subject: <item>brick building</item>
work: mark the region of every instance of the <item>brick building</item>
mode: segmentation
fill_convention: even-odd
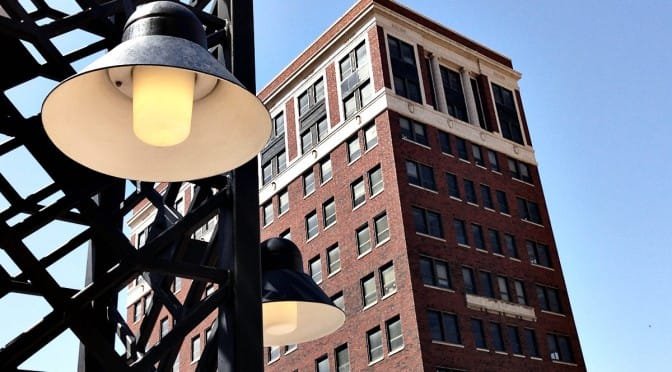
[[[345,326],[333,334],[313,342],[267,348],[266,358],[268,371],[422,371],[583,371],[585,367],[548,215],[518,87],[519,75],[509,59],[390,0],[361,0],[355,4],[258,94],[273,117],[274,134],[259,158],[261,240],[275,236],[289,237],[301,248],[307,272],[347,315]],[[177,369],[188,371],[191,359],[197,359],[209,326],[208,321],[184,343]],[[146,294],[139,283],[131,287],[128,301],[129,317],[141,321]],[[131,221],[134,237],[140,245],[151,210],[139,210]],[[188,204],[191,190],[186,187],[182,201]],[[200,234],[207,238],[207,225]]]

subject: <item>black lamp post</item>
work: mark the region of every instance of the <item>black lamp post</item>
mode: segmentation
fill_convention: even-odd
[[[220,252],[214,266],[230,274],[224,286],[230,298],[220,304],[216,338],[218,367],[220,371],[259,371],[263,369],[262,345],[283,345],[309,341],[333,332],[344,323],[345,315],[303,271],[300,252],[294,244],[284,239],[270,239],[262,244],[260,261],[256,155],[268,140],[271,130],[270,116],[261,102],[244,87],[254,88],[254,54],[251,1],[230,0],[230,61],[232,73],[209,53],[203,25],[190,9],[176,2],[158,1],[140,6],[129,18],[124,28],[122,43],[79,73],[65,80],[50,93],[43,104],[42,117],[46,134],[61,151],[80,164],[107,175],[135,180],[179,182],[212,177],[231,170],[228,184],[232,205],[219,207],[219,225],[215,247]],[[85,358],[79,369],[92,369]],[[263,308],[260,295],[263,282]]]

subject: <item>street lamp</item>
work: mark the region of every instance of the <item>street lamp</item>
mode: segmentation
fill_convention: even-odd
[[[65,80],[50,92],[42,106],[42,118],[46,133],[55,145],[70,158],[91,169],[115,177],[145,181],[183,181],[204,178],[235,169],[256,156],[266,143],[271,133],[270,115],[258,98],[247,90],[207,49],[206,35],[202,24],[192,11],[177,2],[158,1],[139,6],[125,24],[121,44],[77,74]],[[263,345],[285,345],[309,341],[332,333],[344,323],[345,315],[302,270],[301,253],[290,240],[275,238],[261,244],[262,288]],[[245,261],[251,258],[250,247],[235,247],[237,254],[247,251]],[[256,179],[245,178],[248,187],[256,186]],[[240,273],[252,276],[254,272]]]
[[[297,246],[289,240],[281,238],[272,238],[261,243],[262,286],[264,346],[295,344],[313,340],[334,332],[345,322],[345,315],[315,283],[312,278],[303,272],[301,254]]]
[[[207,49],[206,35],[202,24],[192,11],[177,2],[158,1],[139,6],[126,23],[121,44],[77,74],[63,81],[49,93],[42,107],[42,118],[47,135],[60,150],[77,162],[102,173],[122,178],[146,181],[181,181],[208,177],[234,169],[258,154],[269,138],[271,131],[270,115],[258,98],[247,90]]]

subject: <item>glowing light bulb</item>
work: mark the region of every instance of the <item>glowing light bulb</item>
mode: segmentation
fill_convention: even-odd
[[[195,74],[192,72],[174,68],[155,66],[136,66],[133,70],[133,130],[138,139],[152,146],[165,147],[177,145],[187,139],[190,133],[195,81]]]
[[[263,318],[263,324],[265,332],[272,335],[284,335],[292,332],[297,329],[298,315],[298,303],[291,301],[284,301],[282,302],[273,303],[270,307],[266,304],[264,305]]]

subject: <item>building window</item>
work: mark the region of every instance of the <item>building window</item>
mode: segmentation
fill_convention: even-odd
[[[458,157],[463,160],[469,161],[469,158],[467,150],[467,145],[466,140],[463,139],[459,137],[456,137],[456,141],[457,153]]]
[[[410,160],[406,160],[406,171],[409,183],[417,186],[432,190],[436,190],[436,187],[433,170],[431,167]]]
[[[274,215],[273,210],[273,206],[272,201],[270,201],[263,205],[263,225],[265,226],[269,224],[273,221]]]
[[[336,223],[336,211],[334,197],[323,203],[322,209],[323,207],[323,214],[324,224],[325,228],[326,228]]]
[[[344,300],[343,292],[341,291],[331,297],[333,304],[342,310],[345,311],[345,307]]]
[[[282,151],[271,157],[272,158],[262,165],[262,182],[264,185],[268,183],[276,176],[281,172],[285,170],[286,166],[286,155],[285,151]]]
[[[279,237],[282,238],[286,239],[291,240],[291,231],[292,230],[288,229],[279,234]]]
[[[353,207],[353,209],[356,208],[364,203],[366,199],[365,190],[365,184],[363,178],[360,178],[351,184],[351,192]]]
[[[492,197],[491,192],[491,190],[489,186],[481,184],[480,187],[482,203],[483,203],[483,207],[489,209],[494,209]]]
[[[182,287],[182,281],[180,277],[175,277],[171,283],[171,289],[173,293],[176,293],[180,291]]]
[[[284,190],[279,193],[279,215],[283,214],[289,210],[289,195],[287,190]]]
[[[143,306],[142,301],[138,301],[134,303],[133,308],[133,321],[136,322],[138,321],[142,318],[143,314]]]
[[[538,203],[533,202],[519,197],[515,199],[517,199],[518,211],[519,215],[522,220],[528,221],[539,224],[543,224],[539,210]]]
[[[525,291],[524,284],[522,281],[518,280],[514,280],[514,286],[516,293],[516,299],[517,303],[523,305],[527,305],[527,300]]]
[[[480,127],[485,130],[489,130],[485,119],[484,110],[482,102],[483,101],[481,93],[476,79],[471,78],[470,80],[477,110]]]
[[[368,69],[369,61],[367,50],[364,41],[339,62],[339,66],[344,109],[346,118],[350,117],[371,101],[373,94],[373,88],[370,82]]]
[[[574,361],[573,354],[571,350],[570,342],[568,337],[555,334],[547,334],[547,338],[548,348],[551,360],[558,361],[573,363]]]
[[[367,151],[373,148],[378,143],[377,130],[375,124],[371,124],[364,130],[365,148]]]
[[[337,372],[350,372],[350,364],[349,353],[347,343],[338,347],[334,352],[336,361],[336,368]]]
[[[468,246],[468,242],[467,237],[465,223],[463,220],[458,219],[454,219],[453,223],[454,231],[456,239],[456,244],[461,245]]]
[[[505,349],[501,326],[499,323],[491,322],[490,325],[490,333],[493,344],[494,349],[497,351],[505,351]]]
[[[548,267],[552,267],[549,255],[549,251],[548,246],[540,243],[532,242],[534,241],[526,241],[526,246],[529,258],[531,263],[537,265]]]
[[[372,329],[367,332],[367,342],[368,354],[369,362],[374,362],[382,359],[384,351],[383,350],[382,333],[379,327],[375,327],[377,328]]]
[[[429,324],[432,340],[451,343],[454,344],[462,344],[456,315],[454,314],[438,312],[439,311],[428,310],[428,314]]]
[[[371,247],[370,231],[368,225],[364,225],[356,231],[356,237],[357,241],[358,253],[360,256],[371,251],[372,245]]]
[[[493,83],[492,86],[496,109],[503,137],[518,143],[520,144],[524,144],[522,133],[516,109],[512,91]]]
[[[368,172],[368,176],[370,188],[370,193],[372,196],[377,194],[383,191],[384,187],[382,171],[379,165],[372,169]]]
[[[462,273],[464,285],[465,292],[471,294],[477,294],[477,290],[474,275],[474,270],[468,267],[462,267]]]
[[[508,165],[511,177],[528,183],[533,183],[530,173],[529,166],[525,163],[521,161],[512,158],[508,158]]]
[[[500,213],[509,214],[510,214],[510,212],[509,207],[505,191],[500,190],[496,190],[496,196],[499,208]]]
[[[384,297],[393,293],[396,292],[397,287],[396,286],[395,270],[392,261],[386,265],[379,270],[379,275],[381,283],[382,292],[382,296]]]
[[[170,330],[170,325],[168,317],[164,317],[160,322],[159,339],[163,339],[166,336]]]
[[[388,40],[389,52],[392,68],[392,72],[395,90],[395,94],[405,97],[418,103],[422,103],[420,92],[420,84],[417,71],[414,48],[409,44],[388,35]]]
[[[484,241],[483,231],[481,226],[476,224],[471,224],[472,240],[473,245],[478,249],[485,250],[487,250],[486,249]]]
[[[318,284],[322,282],[322,271],[321,260],[319,256],[319,255],[309,261],[309,272],[314,282]]]
[[[326,116],[324,116],[312,124],[302,130],[301,139],[302,153],[306,153],[312,148],[320,142],[327,135],[328,131],[328,125],[327,121]]]
[[[286,345],[284,349],[284,354],[288,354],[297,349],[298,347],[298,345],[296,344],[289,344],[291,345]]]
[[[489,229],[488,232],[489,242],[492,252],[498,254],[503,254],[502,249],[499,232],[497,230],[493,229]]]
[[[480,295],[487,297],[494,298],[494,290],[493,290],[491,274],[488,272],[483,271],[479,271],[479,279],[480,291]]]
[[[472,151],[472,155],[475,163],[480,166],[484,167],[485,165],[482,153],[482,151],[481,147],[477,145],[472,143],[471,145]]]
[[[517,327],[513,326],[507,326],[508,339],[511,350],[512,353],[518,355],[523,355],[522,351],[519,334],[518,329]]]
[[[323,159],[320,163],[320,169],[321,183],[324,183],[331,179],[333,175],[332,172],[332,166],[330,158],[325,158],[327,159]]]
[[[212,340],[215,329],[215,326],[214,321],[205,331],[205,340],[206,344],[207,342]]]
[[[560,302],[558,289],[537,285],[536,288],[538,301],[541,309],[557,313],[562,313],[562,308]]]
[[[318,222],[317,215],[315,211],[314,211],[305,217],[306,235],[306,239],[308,240],[314,237],[318,234]]]
[[[285,133],[285,123],[284,114],[282,111],[281,113],[274,117],[273,120],[273,135],[277,137]]]
[[[442,131],[439,131],[439,140],[441,151],[442,153],[452,155],[452,147],[450,141],[450,134],[447,133]]]
[[[466,201],[473,204],[478,204],[475,188],[473,181],[466,179],[464,179],[464,186],[466,198]]]
[[[374,224],[376,236],[376,245],[380,244],[388,240],[390,236],[388,220],[386,213],[382,214],[374,219]]]
[[[444,93],[445,93],[447,107],[449,115],[468,123],[468,119],[465,101],[460,74],[454,71],[448,69],[441,66],[440,70]]]
[[[413,216],[416,232],[432,236],[439,238],[443,238],[443,230],[442,226],[441,217],[439,213],[434,212],[421,208],[413,207]]]
[[[504,240],[506,249],[509,256],[514,258],[518,258],[518,254],[517,247],[515,242],[515,238],[513,235],[509,234],[504,234]]]
[[[200,335],[197,335],[191,339],[191,361],[193,362],[199,360],[201,355],[201,342]]]
[[[482,321],[479,319],[471,319],[471,328],[476,348],[487,349],[487,344],[483,327]]]
[[[449,196],[451,196],[459,199],[461,197],[460,194],[457,177],[455,174],[450,173],[446,173],[446,180],[448,187]]]
[[[327,255],[329,271],[330,274],[334,273],[340,270],[341,266],[340,251],[339,245],[335,245],[327,250]]]
[[[447,262],[426,257],[420,257],[420,266],[422,279],[424,284],[427,285],[443,288],[452,288],[449,272],[449,266]]]
[[[399,120],[401,131],[402,138],[422,145],[429,146],[428,139],[426,133],[426,127],[425,125],[411,120],[404,117],[400,117]]]
[[[324,86],[322,77],[303,92],[298,98],[299,106],[299,116],[302,116],[308,112],[315,106],[320,103],[324,100]]]
[[[366,307],[371,305],[377,302],[377,292],[374,274],[372,273],[362,279],[361,280],[361,288],[362,292],[363,306]]]
[[[348,161],[351,163],[360,158],[361,156],[361,149],[358,136],[354,136],[347,141],[348,155]]]
[[[327,355],[324,355],[316,360],[315,363],[315,368],[316,372],[328,372],[330,371],[329,364],[329,360]]]
[[[507,301],[511,301],[508,282],[507,278],[502,276],[497,276],[497,281],[499,292],[499,296],[501,300]]]
[[[388,343],[388,348],[390,353],[397,351],[403,348],[404,344],[402,330],[401,322],[399,316],[391,319],[386,322],[386,327]]]
[[[268,350],[268,357],[269,363],[273,362],[279,359],[281,352],[280,346],[270,346]]]
[[[489,163],[490,165],[491,170],[498,172],[500,172],[500,168],[499,163],[498,156],[496,152],[492,150],[487,150]]]
[[[303,182],[304,196],[306,196],[312,194],[315,190],[315,180],[313,171],[311,170],[303,175]]]
[[[152,302],[152,297],[153,295],[151,293],[145,296],[144,297],[144,305],[143,314],[148,314],[151,308]]]
[[[526,352],[528,356],[533,357],[538,357],[540,356],[537,344],[537,341],[535,331],[532,329],[524,329],[524,339]]]
[[[137,237],[137,248],[141,248],[142,247],[146,244],[148,232],[148,228],[147,228],[138,232]]]

